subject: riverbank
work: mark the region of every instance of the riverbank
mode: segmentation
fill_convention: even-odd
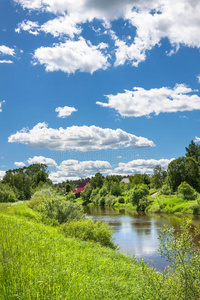
[[[179,278],[175,273],[173,274],[164,275],[146,267],[143,263],[139,263],[134,259],[130,257],[119,253],[107,247],[102,247],[99,243],[91,242],[83,242],[76,238],[68,238],[61,233],[58,226],[53,227],[42,223],[42,216],[28,207],[26,203],[14,204],[16,205],[5,204],[0,205],[0,258],[0,299],[36,299],[41,300],[50,299],[54,300],[61,299],[129,299],[184,299],[182,287]]]
[[[157,193],[154,198],[151,195],[147,197],[147,201],[146,206],[144,210],[147,213],[160,213],[179,214],[200,215],[200,198],[198,197],[197,199],[193,200],[185,200],[181,197],[176,195],[164,195]],[[128,212],[138,212],[137,205],[134,205],[130,203],[127,203],[126,198],[125,196],[124,198],[125,200],[123,204],[118,201],[115,202],[114,205],[106,205],[112,207],[116,209],[124,209]],[[83,199],[79,198],[78,197],[77,202],[83,204]],[[88,205],[90,206],[94,206],[96,205],[92,202]]]

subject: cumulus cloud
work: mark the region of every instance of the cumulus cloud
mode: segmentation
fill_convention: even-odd
[[[33,22],[29,20],[26,20],[22,21],[22,22],[18,24],[18,26],[15,30],[15,32],[20,33],[22,31],[28,31],[30,34],[37,35],[39,34],[39,30],[40,31],[38,22]]]
[[[57,167],[58,171],[50,173],[49,178],[54,182],[60,182],[68,180],[74,180],[82,178],[90,177],[94,175],[98,172],[105,173],[109,173],[111,169],[111,166],[109,162],[105,161],[98,161],[100,160],[94,161],[87,161],[69,160],[65,160]]]
[[[0,102],[0,112],[2,112],[2,104],[5,103],[5,100],[4,100]]]
[[[0,180],[2,180],[6,172],[5,171],[1,171],[0,169]]]
[[[57,166],[57,164],[54,159],[43,157],[45,156],[35,156],[32,158],[30,158],[27,160],[28,164],[46,164],[48,166],[53,167]]]
[[[38,30],[57,36],[67,35],[72,38],[76,35],[80,35],[82,31],[82,24],[92,22],[96,19],[101,21],[103,26],[107,28],[112,26],[112,21],[119,19],[129,23],[129,25],[133,30],[132,41],[122,40],[116,36],[115,42],[116,52],[115,54],[116,58],[115,65],[117,66],[129,61],[135,66],[146,59],[146,55],[147,51],[160,44],[164,38],[168,39],[172,47],[168,54],[169,55],[176,53],[181,45],[192,47],[200,47],[200,43],[199,26],[200,4],[199,0],[144,0],[108,0],[70,0],[66,1],[60,0],[55,1],[49,0],[15,0],[15,2],[21,5],[24,9],[35,10],[55,14],[55,18],[41,25],[40,28],[32,32],[38,32]],[[23,29],[31,31],[36,28],[26,29],[24,24]]]
[[[0,54],[14,56],[15,54],[15,50],[12,48],[10,48],[4,45],[1,45],[0,48]]]
[[[18,167],[24,167],[25,165],[25,163],[21,162],[14,162],[14,165]]]
[[[195,142],[199,143],[200,141],[200,137],[195,137]]]
[[[107,95],[108,103],[96,102],[98,105],[115,109],[121,116],[126,117],[135,117],[148,116],[153,113],[157,115],[161,113],[183,111],[200,110],[200,97],[192,93],[197,92],[183,84],[178,84],[172,89],[167,87],[163,87],[158,89],[154,89],[146,90],[144,88],[138,87],[133,88],[133,91],[125,90],[125,93],[119,93],[115,95]]]
[[[127,163],[119,163],[118,165],[113,171],[114,174],[126,175],[139,174],[145,174],[143,173],[149,174],[153,174],[153,169],[158,165],[162,166],[161,167],[166,169],[168,165],[174,158],[170,159],[162,159],[158,160],[154,159],[150,159],[144,160],[146,159],[141,159],[133,160]]]
[[[73,107],[63,106],[65,107],[58,107],[54,110],[57,112],[58,112],[58,117],[63,118],[65,118],[71,115],[72,113],[77,111],[78,110]]]
[[[107,59],[108,57],[101,52],[102,44],[95,46],[85,40],[86,39],[81,38],[77,41],[71,41],[69,40],[63,43],[56,44],[52,47],[42,47],[37,49],[34,54],[35,64],[44,64],[47,71],[56,71],[60,70],[69,74],[71,73],[75,73],[76,71],[92,73],[100,69],[105,70],[109,65]]]
[[[27,144],[29,148],[47,148],[51,150],[58,150],[62,151],[69,150],[88,151],[106,149],[113,149],[129,147],[129,146],[136,147],[153,147],[154,145],[153,141],[147,139],[147,138],[135,136],[120,129],[115,130],[107,128],[104,129],[100,127],[94,126],[76,126],[68,127],[65,129],[61,127],[58,129],[48,128],[48,126],[44,121],[43,123],[39,123],[31,129],[25,128],[12,135],[8,138],[8,142],[12,143],[16,142],[18,143]]]

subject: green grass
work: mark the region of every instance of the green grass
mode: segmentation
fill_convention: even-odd
[[[107,247],[103,247],[98,243],[91,241],[82,241],[76,238],[70,238],[65,231],[65,236],[60,230],[60,226],[49,226],[42,223],[42,216],[28,208],[26,203],[20,203],[15,205],[7,204],[0,204],[0,300],[10,300],[14,299],[33,300],[57,300],[64,299],[69,300],[118,299],[126,300],[130,299],[143,300],[180,300],[185,299],[180,293],[181,287],[179,283],[179,278],[173,275],[167,276],[148,268],[142,264],[139,264],[135,259],[117,252]]]
[[[0,290],[0,299],[4,300],[15,299],[46,299],[133,299],[139,299],[142,290],[142,286],[141,282],[142,278],[141,267],[133,263],[132,259],[95,243],[89,242],[82,242],[76,239],[66,238],[55,229],[41,224],[24,220],[12,215],[1,214],[0,217]]]
[[[183,198],[173,195],[165,196],[167,195],[158,195],[157,197],[153,198],[153,199],[149,197],[149,200],[152,200],[152,202],[147,209],[148,212],[158,213],[162,212],[163,213],[177,213],[190,214],[194,214],[197,212],[193,209],[199,204],[197,204],[197,200],[183,200]]]

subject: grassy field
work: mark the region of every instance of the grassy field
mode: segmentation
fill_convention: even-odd
[[[173,299],[185,299],[179,292],[179,279],[175,276],[164,276],[157,272],[147,268],[141,264],[138,264],[134,259],[94,242],[84,242],[74,238],[69,238],[60,232],[60,226],[53,227],[42,224],[42,218],[40,214],[33,211],[25,203],[14,205],[4,204],[0,205],[0,300],[20,299],[27,300],[67,299],[74,300],[78,299],[82,300],[103,299],[164,299],[168,300]]]

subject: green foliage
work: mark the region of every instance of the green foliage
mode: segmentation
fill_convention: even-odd
[[[56,193],[51,187],[46,186],[41,190],[36,192],[32,197],[29,203],[29,207],[30,207],[35,210],[38,211],[48,218],[57,220],[60,223],[66,222],[70,220],[79,220],[84,218],[85,217],[82,206],[78,203],[74,203],[71,201],[67,201],[65,197],[66,196],[61,196],[57,194]]]
[[[34,164],[27,167],[20,168],[18,169],[8,170],[3,178],[2,183],[10,186],[13,191],[14,191],[15,195],[18,200],[26,200],[30,199],[33,192],[35,190],[39,188],[46,182],[50,183],[51,185],[51,181],[48,179],[48,175],[46,171],[47,166],[42,164]]]
[[[100,243],[103,246],[107,246],[112,248],[116,248],[113,242],[112,241],[112,236],[113,232],[109,226],[105,223],[99,221],[95,222],[93,220],[89,219],[85,219],[85,220],[66,222],[62,227],[62,229],[67,237],[73,237],[78,238],[84,241],[88,240]]]
[[[194,159],[197,163],[200,163],[200,145],[195,144],[193,140],[192,140],[189,145],[189,146],[185,148],[186,150],[186,157],[190,157]]]
[[[137,206],[137,211],[145,212],[146,208],[148,207],[151,202],[147,197],[142,197],[144,198],[139,199]]]
[[[196,300],[200,298],[200,290],[199,286],[200,274],[200,251],[196,247],[193,242],[194,238],[191,234],[192,227],[190,221],[184,221],[180,228],[181,230],[175,234],[172,228],[165,228],[161,230],[159,237],[160,242],[159,251],[162,257],[164,257],[172,264],[168,268],[166,276],[178,278],[177,284],[177,288],[178,294],[174,295],[180,297],[176,299],[179,299]],[[197,232],[194,234],[197,235]]]
[[[117,202],[117,198],[115,196],[111,195],[107,195],[106,197],[105,195],[105,206],[112,206]]]
[[[115,182],[111,182],[110,189],[110,191],[111,195],[118,196],[122,195],[121,194],[121,191],[119,183]]]
[[[104,178],[102,174],[98,172],[99,173],[96,173],[94,177],[91,178],[90,183],[90,184],[93,189],[100,188],[103,186]]]
[[[125,203],[124,197],[121,196],[117,198],[117,201],[122,204]]]
[[[200,177],[198,164],[197,163],[193,158],[189,157],[181,157],[175,160],[174,160],[169,164],[168,169],[168,181],[173,191],[176,191],[179,185],[184,181],[191,185],[191,186],[199,191],[200,186],[199,185],[199,179]]]
[[[81,197],[83,201],[83,205],[88,205],[86,204],[90,203],[90,197],[92,192],[92,188],[91,184],[86,186],[84,191],[82,192],[81,193]]]
[[[69,192],[69,194],[65,196],[65,199],[70,201],[74,202],[76,198],[75,194],[73,192]]]
[[[131,202],[133,205],[137,205],[139,204],[139,200],[141,199],[149,194],[149,190],[148,186],[144,184],[139,184],[141,185],[136,185],[130,192],[130,198]]]
[[[197,194],[194,188],[189,185],[188,183],[184,182],[182,182],[178,187],[178,193],[182,195],[184,199],[188,200],[192,200],[196,199]]]
[[[167,172],[159,165],[157,165],[154,169],[154,173],[151,179],[151,186],[157,189],[161,187],[165,180],[167,175]]]
[[[166,184],[163,184],[160,190],[160,193],[164,195],[168,195],[172,194],[172,191],[169,185],[170,184],[164,183]]]
[[[2,184],[2,182],[0,182],[0,202],[16,202],[17,200],[16,196],[13,190],[10,186],[6,184]]]

